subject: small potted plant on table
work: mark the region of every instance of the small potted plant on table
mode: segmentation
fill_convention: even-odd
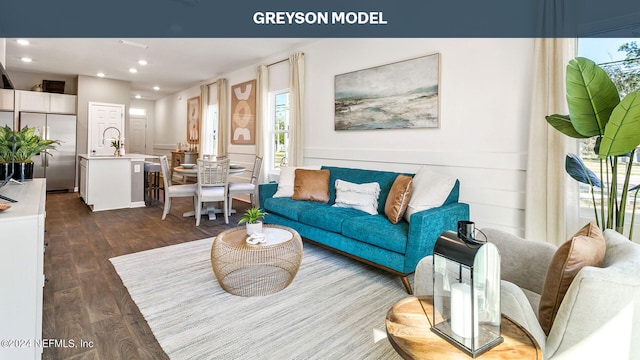
[[[254,207],[245,211],[245,212],[242,216],[238,222],[238,225],[246,223],[246,231],[249,236],[255,233],[262,233],[262,223],[261,219],[268,213],[263,211],[259,207]]]

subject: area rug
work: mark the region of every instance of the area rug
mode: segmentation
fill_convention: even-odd
[[[407,296],[398,277],[313,245],[304,244],[304,253],[300,270],[289,287],[273,295],[248,298],[228,294],[219,285],[212,271],[210,260],[210,248],[214,238],[210,238],[122,256],[110,259],[119,275],[165,353],[172,359],[399,359],[385,336],[385,317],[388,310],[394,303]]]

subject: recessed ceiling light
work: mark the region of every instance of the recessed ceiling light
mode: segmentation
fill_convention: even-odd
[[[147,61],[142,59],[138,61],[138,64],[143,66],[147,65]]]
[[[156,91],[159,91],[160,89],[160,87],[159,86],[155,86],[152,88]]]
[[[20,59],[24,62],[28,63],[32,62],[32,59],[27,57],[23,57]]]
[[[135,95],[136,100],[137,99],[141,99],[141,95]]]
[[[28,40],[24,39],[20,39],[16,40],[17,43],[24,46],[28,45],[31,43]]]
[[[96,74],[98,75],[96,76],[101,77],[105,77],[105,74],[101,72],[100,72]]]
[[[129,71],[131,73],[137,73],[137,69],[134,68],[130,68]]]

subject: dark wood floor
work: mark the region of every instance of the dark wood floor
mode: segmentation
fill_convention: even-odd
[[[44,259],[45,276],[49,279],[44,288],[43,321],[43,339],[56,339],[56,346],[45,348],[42,359],[167,359],[137,307],[133,302],[109,260],[112,257],[214,236],[226,228],[236,226],[240,214],[230,216],[229,225],[225,225],[223,217],[210,221],[203,218],[199,227],[195,226],[194,218],[183,218],[182,213],[192,209],[192,200],[188,198],[174,198],[170,214],[162,221],[162,203],[151,207],[108,211],[94,213],[82,202],[77,193],[47,194],[45,241],[48,245]],[[235,201],[234,206],[240,213],[249,207],[246,203]]]

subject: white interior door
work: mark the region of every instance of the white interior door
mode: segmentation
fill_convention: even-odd
[[[130,123],[128,140],[127,149],[130,153],[145,154],[146,152],[146,118],[132,118],[130,119]]]
[[[88,154],[93,155],[108,155],[113,154],[115,149],[111,145],[111,139],[119,137],[124,139],[124,116],[125,104],[115,104],[95,103],[89,102],[88,137]]]

